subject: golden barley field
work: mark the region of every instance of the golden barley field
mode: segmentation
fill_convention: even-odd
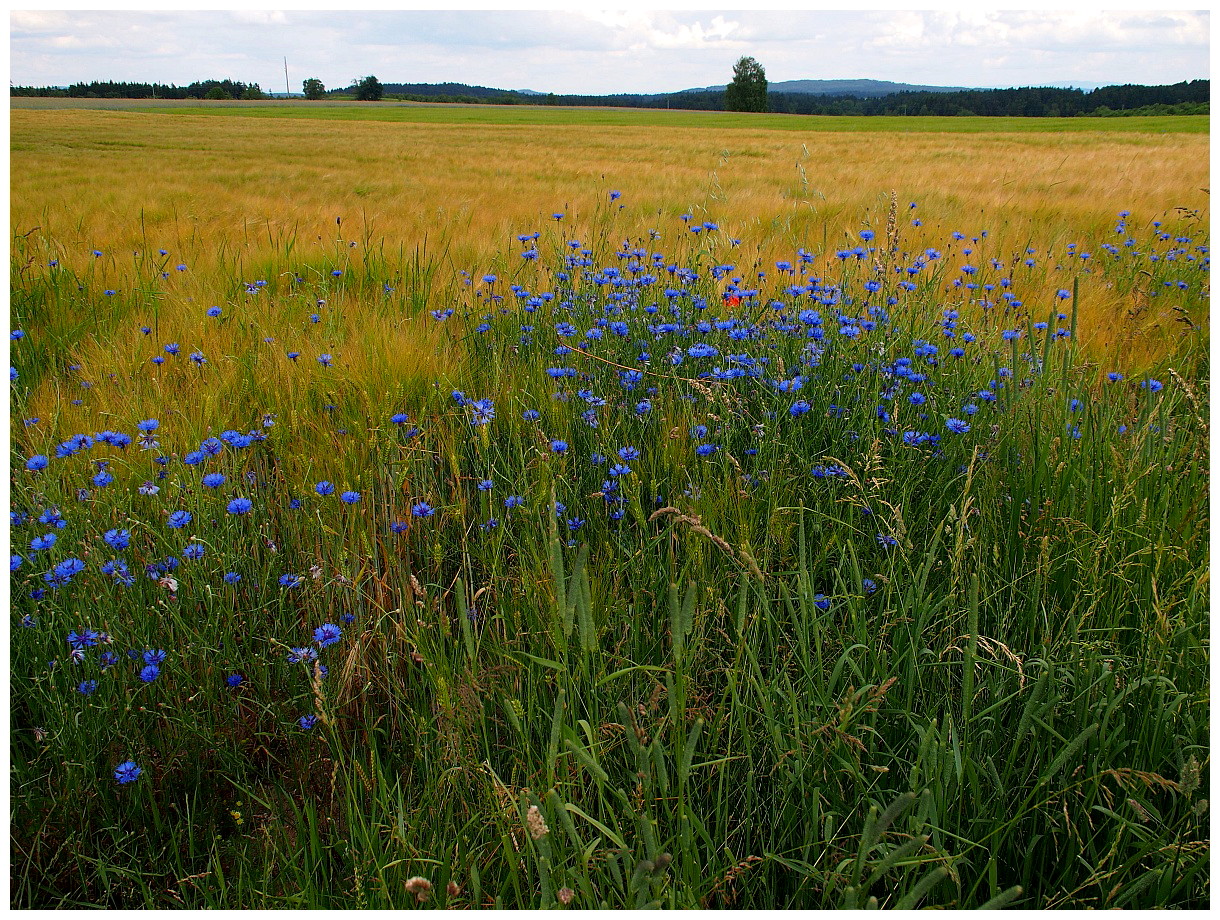
[[[558,212],[577,225],[604,206],[608,190],[622,190],[615,226],[633,237],[687,212],[742,240],[738,264],[766,267],[802,246],[824,253],[854,242],[861,226],[884,232],[891,203],[897,203],[902,247],[915,253],[954,232],[989,239],[988,253],[1060,250],[1071,241],[1090,246],[1108,238],[1119,210],[1131,211],[1133,227],[1208,210],[1208,137],[1193,119],[1167,122],[1190,130],[1166,131],[1166,119],[1021,120],[1017,119],[828,119],[695,113],[600,112],[503,107],[283,107],[295,117],[257,117],[271,107],[125,105],[110,109],[14,107],[11,113],[11,223],[14,234],[45,240],[69,264],[96,249],[109,254],[163,247],[190,262],[193,275],[204,278],[218,258],[256,265],[290,249],[297,258],[352,245],[426,254],[444,278],[491,269],[510,252],[516,235],[538,231]],[[1131,346],[1156,355],[1168,317],[1149,316],[1140,304],[1091,288],[1081,295],[1081,335],[1086,344]],[[1064,278],[1047,276],[1048,291],[1065,284]]]

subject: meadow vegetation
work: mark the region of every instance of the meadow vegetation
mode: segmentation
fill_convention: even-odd
[[[481,109],[327,107],[280,118],[239,107],[11,111],[11,898],[13,907],[1205,907],[1209,902],[1209,242],[1206,132],[1157,133],[1153,120],[1129,119],[1065,133],[909,119],[922,128],[709,115],[542,113]]]

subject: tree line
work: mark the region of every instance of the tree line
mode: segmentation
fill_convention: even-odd
[[[1197,80],[1165,86],[1128,85],[1103,87],[1089,91],[1077,89],[1041,87],[943,92],[901,92],[885,96],[865,98],[845,95],[823,95],[766,91],[766,112],[815,115],[1012,116],[1023,117],[1068,117],[1090,115],[1100,116],[1122,114],[1209,114],[1210,80]],[[734,110],[726,103],[727,92],[714,90],[652,95],[557,96],[558,104],[687,109],[711,111]]]
[[[267,98],[258,83],[247,83],[225,79],[197,81],[183,87],[170,84],[104,81],[96,81],[75,83],[66,88],[50,87],[10,86],[10,96],[133,99],[150,99],[154,98],[175,99],[258,99]]]
[[[328,90],[314,77],[304,82],[305,97],[318,99],[340,95],[373,101],[384,98],[439,102],[687,109],[714,111],[744,110],[765,111],[776,113],[818,115],[884,115],[1061,117],[1142,114],[1209,114],[1210,80],[1195,80],[1160,86],[1130,84],[1090,90],[1044,87],[936,92],[901,92],[876,98],[767,91],[762,67],[736,75],[729,92],[720,90],[657,94],[578,95],[562,94],[535,95],[462,84],[383,84],[370,75],[342,89]],[[225,98],[267,98],[258,85],[229,80],[204,80],[182,87],[158,84],[100,81],[74,84],[68,87],[10,87],[11,96],[43,96],[146,99]]]

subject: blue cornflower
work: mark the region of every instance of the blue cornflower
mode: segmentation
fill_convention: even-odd
[[[139,677],[142,682],[146,683],[150,683],[156,680],[160,674],[160,668],[154,664],[147,664],[139,673]]]
[[[1118,382],[1124,379],[1124,377],[1121,373],[1117,372],[1109,372],[1107,376],[1110,382]]]
[[[819,609],[824,611],[829,609],[831,600],[824,595],[819,593],[814,596],[814,605]]]
[[[398,413],[391,416],[390,421],[397,426],[405,425],[409,420],[409,416],[404,413]]]
[[[484,479],[479,482],[477,487],[479,491],[491,491],[494,487],[494,483],[489,479]]]
[[[314,661],[318,658],[316,649],[306,647],[292,647],[286,661],[292,664]]]
[[[627,446],[619,449],[617,453],[621,460],[627,463],[639,458],[640,454],[639,449],[632,446]]]
[[[31,550],[38,552],[48,550],[57,542],[57,536],[53,533],[47,533],[31,540],[30,545]]]
[[[114,778],[120,784],[124,784],[132,782],[140,777],[142,770],[134,761],[128,760],[116,766],[114,770]]]
[[[965,421],[954,418],[949,418],[946,422],[946,427],[951,431],[958,434],[964,434],[970,431],[970,425]]]
[[[10,563],[10,572],[15,571],[20,567],[24,560],[19,554],[11,554]]]
[[[219,487],[226,481],[226,477],[220,473],[214,472],[203,475],[201,482],[203,486],[214,489]]]
[[[342,634],[341,628],[334,624],[326,623],[314,630],[314,639],[323,649],[340,641]]]
[[[223,580],[226,584],[235,585],[241,581],[242,577],[239,573],[233,572],[228,572],[223,576]]]
[[[159,666],[167,659],[167,653],[163,650],[157,650],[149,649],[142,652],[142,658],[146,664]]]
[[[113,475],[105,471],[100,471],[92,477],[92,481],[97,487],[102,488],[110,484],[114,479]]]
[[[635,413],[638,415],[643,415],[650,411],[652,407],[650,400],[643,400],[635,405]]]
[[[716,452],[718,446],[714,444],[702,444],[697,446],[695,451],[698,456],[706,458]]]
[[[232,673],[226,677],[225,683],[227,687],[234,689],[239,688],[244,681],[244,677],[239,673]]]
[[[333,363],[333,359],[331,355],[327,353],[324,353],[318,356],[317,361],[324,367],[330,367]]]
[[[522,418],[526,421],[534,421],[540,418],[540,414],[537,410],[531,409],[523,410]]]
[[[550,443],[550,448],[553,453],[561,454],[567,451],[569,446],[564,440],[552,440]]]
[[[890,535],[877,534],[876,537],[878,544],[884,547],[891,547],[899,545],[896,537]]]
[[[400,520],[391,521],[390,528],[391,532],[398,534],[405,532],[408,528],[408,524],[405,522]]]
[[[280,576],[279,583],[283,588],[291,589],[299,587],[303,582],[303,577],[295,574],[288,573]]]
[[[473,411],[471,422],[475,425],[485,425],[491,420],[495,418],[495,409],[492,400],[488,399],[481,399],[468,403]]]
[[[1163,383],[1154,379],[1150,379],[1141,383],[1141,388],[1146,388],[1151,392],[1159,392],[1163,387]]]
[[[130,532],[125,529],[110,529],[103,535],[103,539],[108,545],[117,550],[122,550],[127,548],[130,543]]]
[[[83,561],[75,558],[67,558],[53,567],[53,573],[65,583],[77,574],[85,570],[85,565]]]
[[[343,503],[350,504],[354,504],[359,502],[361,497],[359,492],[349,490],[342,493],[341,492],[340,499]]]
[[[609,468],[608,473],[609,476],[614,477],[629,475],[632,471],[630,467],[624,464],[620,464],[616,463]]]
[[[192,515],[188,512],[184,510],[178,510],[169,515],[166,522],[167,526],[172,529],[180,529],[185,527],[192,521]]]
[[[76,649],[83,649],[89,647],[94,647],[104,638],[100,632],[85,627],[79,634],[75,630],[71,631],[67,634],[66,640],[71,648]]]
[[[91,679],[82,681],[77,688],[78,693],[88,696],[95,692],[98,686],[98,681]]]
[[[303,731],[308,731],[315,727],[318,721],[317,717],[314,715],[305,715],[298,720],[298,724]]]
[[[798,400],[789,407],[789,414],[793,417],[798,417],[810,411],[811,406],[806,400]]]
[[[49,464],[49,458],[45,455],[37,454],[32,456],[26,461],[25,468],[31,471],[39,471],[46,468]]]
[[[568,529],[572,532],[576,532],[586,523],[585,519],[580,518],[569,518],[566,522]]]
[[[201,366],[206,363],[206,359],[202,353],[198,351],[193,351],[189,357],[192,362]]]
[[[50,526],[54,526],[60,529],[66,527],[67,522],[63,519],[61,514],[57,508],[51,508],[44,511],[39,515],[38,520],[41,523]]]
[[[320,481],[315,486],[316,493],[320,496],[326,496],[334,493],[335,487],[330,481]]]
[[[524,505],[525,499],[521,496],[512,495],[507,497],[504,501],[504,506],[509,509],[519,507]]]
[[[862,587],[867,595],[872,595],[877,589],[877,585],[871,578],[864,578],[862,581]]]
[[[205,553],[205,546],[200,543],[190,543],[183,551],[184,558],[191,560],[199,560]]]
[[[434,516],[435,510],[429,503],[424,501],[420,501],[411,506],[411,516],[423,518]]]

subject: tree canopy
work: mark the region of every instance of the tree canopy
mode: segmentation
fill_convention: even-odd
[[[377,101],[381,100],[384,92],[383,84],[373,75],[369,75],[358,81],[355,88],[355,96],[358,101]]]
[[[734,65],[734,74],[732,82],[727,86],[725,94],[725,106],[727,111],[754,112],[767,112],[767,81],[764,69],[753,57],[743,56]]]
[[[325,87],[321,80],[316,78],[309,78],[303,81],[303,92],[306,99],[313,100],[318,100],[323,98],[325,93]]]

